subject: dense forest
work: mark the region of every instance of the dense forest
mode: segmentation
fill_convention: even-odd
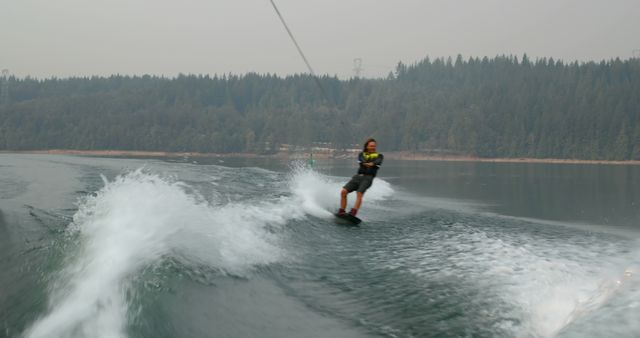
[[[306,147],[320,142],[329,143],[336,149],[350,148],[368,136],[376,137],[383,151],[404,150],[489,157],[519,157],[597,159],[640,159],[640,59],[579,63],[567,63],[546,58],[531,60],[525,56],[519,57],[425,59],[412,65],[398,64],[395,72],[384,79],[340,79],[328,76],[320,77],[321,89],[309,75],[280,76],[259,74],[208,76],[184,75],[173,78],[146,76],[122,76],[56,79],[8,78],[9,98],[0,103],[0,150],[81,149],[93,150],[110,149],[125,150],[270,153],[284,143]]]

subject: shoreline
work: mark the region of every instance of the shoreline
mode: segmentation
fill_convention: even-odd
[[[235,153],[223,153],[173,152],[153,151],[111,150],[73,150],[53,149],[51,150],[11,151],[0,151],[0,154],[40,154],[63,155],[85,156],[106,157],[182,157],[205,158],[260,158],[283,159],[308,159],[307,153],[298,153],[280,152],[273,154]],[[485,158],[470,156],[443,155],[439,156],[425,154],[405,151],[394,151],[390,152],[384,152],[386,158],[396,160],[419,161],[460,162],[518,163],[572,164],[602,164],[625,165],[640,165],[640,160],[629,160],[625,161],[613,160],[592,160],[570,159],[538,158]],[[313,159],[347,159],[354,156],[348,153],[335,156],[329,153],[313,153]]]

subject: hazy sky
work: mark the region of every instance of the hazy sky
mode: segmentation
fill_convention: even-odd
[[[179,73],[213,74],[254,72],[285,74],[306,72],[306,68],[278,19],[268,0],[4,0],[0,5],[0,69],[6,68],[18,76],[57,77],[121,74],[151,74],[173,76]],[[380,76],[391,71],[399,60],[409,64],[428,56],[494,56],[498,54],[527,54],[533,57],[549,56],[566,60],[597,60],[631,56],[634,49],[640,49],[640,0],[459,0],[386,0],[275,0],[316,72],[351,76],[354,58],[362,58],[365,76]]]

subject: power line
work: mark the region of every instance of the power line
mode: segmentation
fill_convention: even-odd
[[[318,77],[316,75],[310,63],[306,57],[291,31],[273,0],[270,0],[271,3],[279,18],[296,48],[306,65],[310,72],[312,77],[318,86],[321,91],[324,98],[329,102],[332,102],[328,98],[328,96]]]
[[[9,101],[9,70],[7,69],[3,69],[1,73],[0,84],[1,88],[0,89],[0,105],[8,105]]]
[[[337,109],[337,104],[334,100],[330,100],[323,86],[319,79],[316,75],[312,68],[310,63],[304,54],[302,50],[277,7],[274,0],[270,0],[271,3],[275,11],[286,30],[288,34],[306,65],[310,72],[312,77],[320,90],[323,97],[329,104],[329,106],[332,106]],[[351,135],[351,143],[353,143],[353,139],[355,135],[348,133],[349,123],[345,122],[345,118],[342,114],[338,114],[337,116],[341,127],[346,130],[342,131],[347,135]]]
[[[362,74],[363,70],[362,65],[362,58],[357,58],[353,60],[354,67],[353,69],[355,78],[360,78]]]

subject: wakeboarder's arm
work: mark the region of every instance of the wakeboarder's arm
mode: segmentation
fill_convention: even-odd
[[[373,162],[367,162],[364,158],[364,153],[362,152],[360,152],[358,156],[358,160],[360,165],[363,165],[367,167],[371,167],[374,166]]]
[[[378,157],[372,161],[373,164],[377,166],[379,166],[381,165],[383,161],[383,157],[385,157],[381,154],[378,154]]]

